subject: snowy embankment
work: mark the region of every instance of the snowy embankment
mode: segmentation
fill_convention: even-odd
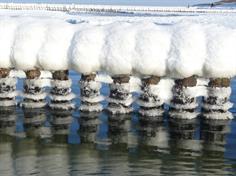
[[[0,3],[0,9],[19,10],[42,10],[55,11],[72,12],[70,11],[77,12],[135,12],[155,13],[158,12],[178,12],[185,13],[183,12],[190,13],[236,13],[236,9],[226,8],[203,8],[195,6],[193,7],[180,7],[171,7],[165,6],[167,7],[157,6],[129,6],[107,5],[94,5],[72,4],[47,4],[39,3],[41,4],[33,3]]]
[[[232,77],[236,75],[236,54],[235,50],[236,36],[236,28],[223,26],[217,24],[195,23],[197,22],[184,21],[167,25],[159,25],[152,22],[139,22],[114,21],[104,24],[95,24],[88,22],[83,22],[72,24],[60,19],[21,17],[0,17],[0,68],[13,68],[21,70],[29,70],[37,68],[44,70],[62,70],[73,69],[80,73],[87,74],[99,71],[104,71],[112,75],[126,74],[166,76],[174,78],[183,78],[195,75],[211,78],[218,77]]]

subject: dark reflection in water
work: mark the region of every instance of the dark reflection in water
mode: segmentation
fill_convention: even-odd
[[[202,148],[201,167],[202,171],[206,174],[211,174],[226,175],[230,174],[232,169],[230,165],[225,164],[226,160],[224,156],[226,151],[226,146],[225,148],[227,137],[227,136],[230,132],[230,121],[218,120],[219,121],[209,120],[205,120],[201,122],[200,138],[202,141]]]
[[[194,119],[190,120],[179,120],[165,117],[156,119],[155,121],[141,120],[134,114],[124,115],[120,116],[107,114],[106,112],[96,113],[80,113],[79,117],[68,111],[53,111],[46,109],[29,110],[27,109],[20,110],[11,109],[1,109],[0,128],[0,175],[81,175],[90,174],[127,175],[168,175],[172,174],[181,175],[197,175],[201,174],[212,175],[229,175],[234,173],[236,166],[235,138],[236,132],[232,127],[236,125],[234,121]],[[229,152],[231,157],[227,157]]]

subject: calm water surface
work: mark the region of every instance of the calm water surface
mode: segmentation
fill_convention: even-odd
[[[200,119],[190,120],[176,120],[168,118],[167,114],[161,119],[155,123],[141,122],[137,114],[126,115],[117,117],[108,115],[104,112],[97,114],[80,114],[77,112],[65,112],[51,111],[47,109],[43,109],[35,111],[26,111],[19,108],[15,109],[1,109],[0,130],[0,175],[6,176],[11,175],[74,175],[172,175],[236,175],[236,120],[228,121],[210,121]],[[74,92],[80,93],[77,84],[79,76],[71,73],[74,82],[73,86]],[[231,98],[232,102],[236,103],[236,81],[232,80],[233,93]],[[104,84],[102,91],[106,96],[109,93],[108,86]],[[236,112],[235,105],[231,112]],[[22,87],[22,79],[18,86]],[[76,100],[78,104],[80,100]]]

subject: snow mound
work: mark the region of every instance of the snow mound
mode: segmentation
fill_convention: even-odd
[[[72,69],[84,74],[89,74],[95,72],[105,72],[109,75],[115,75],[124,74],[141,76],[146,75],[154,75],[162,77],[179,78],[183,78],[195,75],[202,77],[232,77],[236,75],[236,52],[234,45],[236,42],[236,28],[228,27],[218,24],[210,24],[188,20],[184,20],[167,25],[159,24],[149,21],[128,21],[112,20],[106,23],[103,22],[99,23],[84,22],[78,23],[69,23],[65,20],[61,19],[28,17],[0,17],[0,68],[10,68],[14,67],[17,70],[28,70],[38,68],[45,70],[63,70]]]

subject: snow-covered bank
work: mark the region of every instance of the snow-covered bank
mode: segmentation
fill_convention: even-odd
[[[188,12],[195,13],[236,13],[236,9],[226,8],[203,8],[195,6],[196,7],[186,6],[173,7],[165,6],[133,6],[111,5],[94,5],[72,4],[52,4],[44,3],[46,4],[40,3],[41,4],[35,3],[0,3],[0,9],[19,10],[41,10],[56,11],[71,12],[69,11],[78,12],[143,12],[147,13],[156,12],[175,12],[190,13]]]
[[[27,17],[0,17],[0,40],[0,61],[1,59],[0,68],[13,68],[21,70],[29,70],[38,68],[42,70],[62,70],[73,69],[80,73],[87,74],[99,71],[104,71],[111,75],[128,74],[165,76],[173,78],[185,78],[194,75],[213,78],[216,77],[232,77],[236,75],[236,53],[234,47],[236,40],[236,27],[211,23],[197,22],[189,20],[182,21],[166,25],[159,24],[149,21],[113,21],[103,24],[99,24],[86,21],[82,21],[74,24],[62,19]]]

